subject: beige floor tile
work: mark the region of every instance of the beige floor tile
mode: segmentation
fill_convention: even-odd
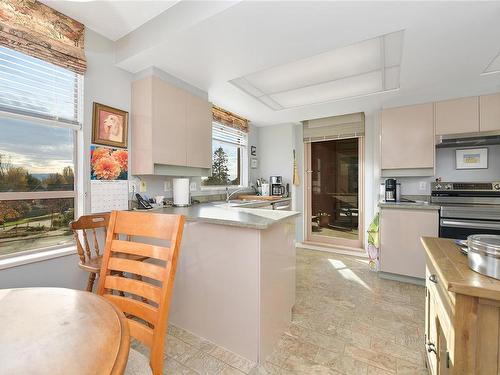
[[[297,356],[291,355],[285,362],[283,367],[287,374],[308,375],[340,375],[340,373],[326,366],[320,365],[312,361]]]
[[[352,346],[346,346],[345,353],[355,359],[365,363],[369,365],[383,369],[389,371],[396,372],[396,360],[394,357],[378,352],[372,350],[359,348]]]
[[[364,363],[356,360],[351,357],[344,354],[345,353],[332,352],[324,349],[320,349],[314,361],[320,364],[331,368],[344,374],[355,375],[366,375],[367,369],[368,366]]]
[[[397,373],[391,371],[383,370],[379,368],[371,366],[368,366],[367,373],[367,375],[393,375]]]
[[[179,362],[183,363],[190,357],[197,353],[200,350],[188,344],[174,336],[168,334],[165,343],[165,355],[174,359]]]
[[[240,356],[223,348],[219,347],[214,347],[209,353],[209,354],[227,364],[234,368],[238,369],[244,373],[248,373],[251,369],[255,367],[256,364],[247,359]]]
[[[185,366],[186,366],[200,374],[210,375],[219,374],[222,372],[227,365],[221,361],[210,355],[200,350],[196,354],[192,356],[185,362]]]
[[[195,375],[198,374],[194,371],[188,368],[177,361],[175,359],[167,357],[165,361],[164,366],[163,374],[168,375]]]

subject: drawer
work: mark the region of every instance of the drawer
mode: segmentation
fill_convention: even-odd
[[[451,342],[452,324],[454,313],[454,299],[451,293],[448,292],[440,282],[439,277],[430,263],[428,262],[426,266],[426,286],[434,301],[437,315],[445,337],[448,342]]]

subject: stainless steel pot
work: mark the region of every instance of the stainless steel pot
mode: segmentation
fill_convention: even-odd
[[[468,236],[468,263],[470,268],[475,271],[484,275],[500,280],[500,235],[477,234]]]

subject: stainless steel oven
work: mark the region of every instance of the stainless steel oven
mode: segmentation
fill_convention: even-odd
[[[495,234],[500,235],[500,183],[496,182],[488,183],[445,183],[441,182],[432,184],[432,188],[431,199],[432,203],[441,205],[440,214],[439,236],[446,238],[465,239],[472,234]]]

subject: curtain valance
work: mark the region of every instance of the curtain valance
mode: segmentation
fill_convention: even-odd
[[[86,69],[86,63],[84,49],[84,25],[64,15],[37,0],[0,0],[0,45],[7,47],[65,68],[82,75]]]
[[[212,109],[213,121],[217,122],[222,124],[239,130],[244,132],[248,132],[249,130],[248,120],[223,109],[215,106],[213,106]]]
[[[364,135],[365,125],[365,118],[364,113],[352,113],[354,114],[343,115],[317,119],[311,120],[303,121],[303,138],[306,143],[310,142],[348,138],[359,137]]]

